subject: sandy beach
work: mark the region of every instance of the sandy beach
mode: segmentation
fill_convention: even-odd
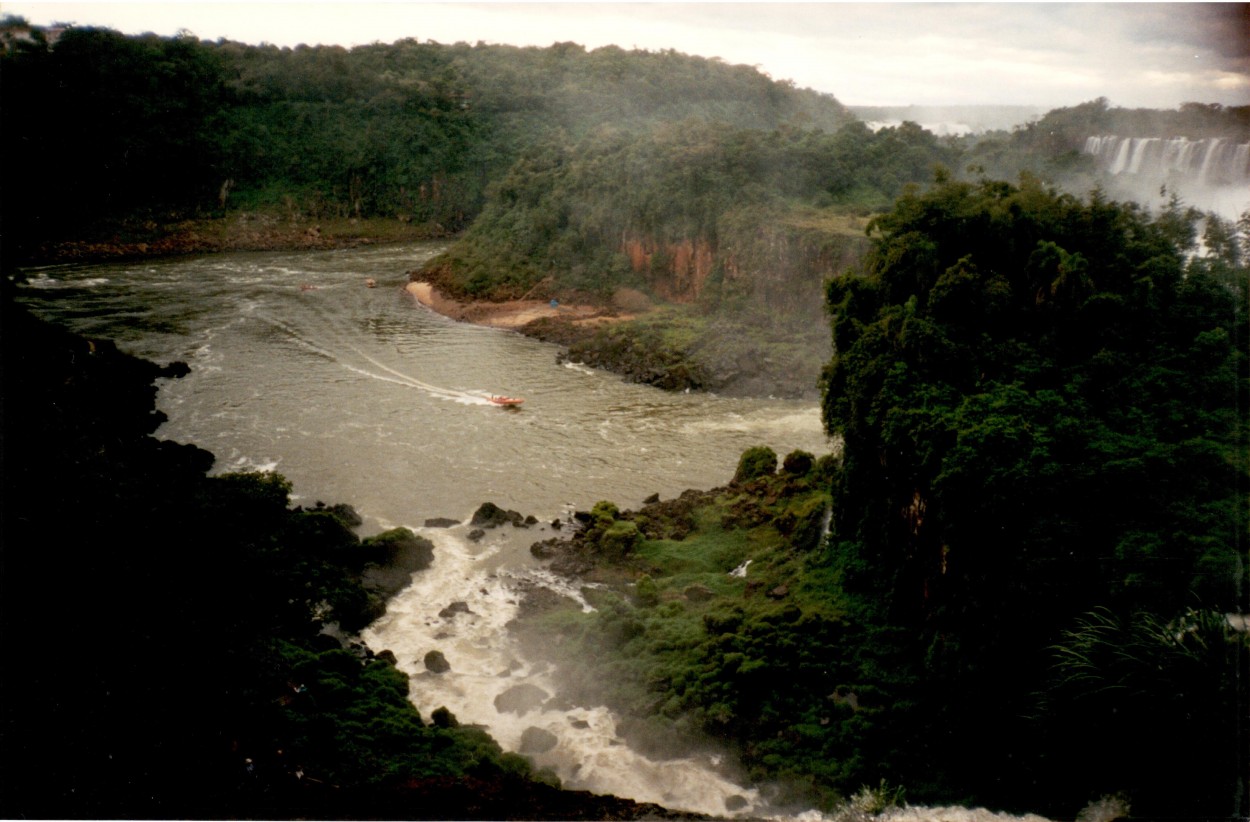
[[[560,304],[554,307],[549,301],[533,300],[515,300],[499,302],[462,302],[446,297],[428,282],[410,282],[404,289],[419,303],[445,316],[461,321],[493,327],[516,330],[542,318],[560,318],[575,324],[585,324],[620,321],[630,317],[614,312],[609,312],[594,306]]]

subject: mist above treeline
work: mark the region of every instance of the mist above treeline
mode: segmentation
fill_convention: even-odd
[[[1046,111],[1043,107],[1024,105],[916,105],[894,106],[859,105],[848,107],[855,116],[867,122],[885,125],[915,122],[930,130],[940,134],[962,135],[992,131],[1010,131],[1042,116]]]
[[[1235,107],[1195,102],[1185,103],[1174,109],[1125,108],[1113,106],[1105,97],[1086,104],[1049,110],[1041,106],[990,104],[881,106],[859,105],[847,107],[855,116],[868,122],[895,123],[910,121],[923,125],[947,126],[950,133],[961,134],[1028,129],[1036,125],[1063,126],[1065,131],[1084,131],[1132,136],[1187,136],[1192,139],[1215,137],[1229,139],[1245,139],[1250,132],[1250,106]]]

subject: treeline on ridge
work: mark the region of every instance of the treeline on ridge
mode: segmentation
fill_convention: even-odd
[[[6,155],[24,159],[11,170],[19,178],[6,188],[6,233],[29,247],[34,238],[71,237],[101,220],[145,215],[156,221],[232,209],[269,209],[312,216],[388,216],[458,231],[481,209],[487,185],[509,167],[522,147],[548,139],[575,139],[604,122],[636,131],[678,117],[698,116],[742,127],[771,128],[790,121],[831,127],[851,119],[833,98],[771,80],[753,69],[679,54],[603,48],[589,52],[573,43],[537,48],[403,41],[346,49],[329,46],[284,48],[180,37],[126,36],[111,30],[81,27],[49,32],[9,16],[3,22],[3,143]]]
[[[126,36],[107,29],[74,26],[46,30],[9,15],[0,24],[2,147],[16,162],[2,196],[6,259],[21,259],[49,240],[76,238],[89,229],[172,225],[180,218],[257,211],[302,218],[387,217],[441,233],[461,231],[486,209],[497,217],[473,239],[507,252],[496,234],[506,228],[527,228],[516,263],[522,269],[566,263],[570,244],[596,242],[597,259],[621,254],[619,238],[659,225],[694,241],[734,214],[779,202],[865,211],[885,209],[906,183],[927,183],[936,164],[961,175],[973,164],[992,177],[1012,179],[1024,168],[1053,183],[1061,174],[1093,168],[1079,156],[1080,142],[1092,134],[1152,131],[1244,138],[1250,131],[1250,108],[1187,104],[1174,113],[1118,109],[1103,99],[1055,111],[1015,132],[967,139],[936,138],[910,124],[873,134],[833,97],[772,79],[755,69],[682,54],[558,43],[545,49],[409,40],[351,48],[254,46],[193,37]],[[492,189],[508,192],[555,185],[513,225],[499,221],[498,211],[517,205]],[[481,285],[484,268],[476,261],[456,278]],[[759,225],[776,216],[770,211],[736,227]],[[567,160],[570,174],[542,171]],[[611,266],[598,279],[612,281]]]

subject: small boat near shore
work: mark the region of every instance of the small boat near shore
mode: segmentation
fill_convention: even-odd
[[[491,395],[487,398],[491,403],[500,406],[509,407],[513,407],[521,405],[525,399],[498,395]]]

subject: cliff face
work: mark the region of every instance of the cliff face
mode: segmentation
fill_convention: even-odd
[[[693,388],[735,395],[804,397],[817,395],[820,371],[833,352],[824,302],[824,283],[851,268],[869,246],[862,218],[792,208],[761,216],[758,210],[723,216],[716,229],[717,239],[701,236],[672,240],[637,234],[625,236],[618,249],[653,296],[690,310],[640,325],[629,324],[567,340],[571,358],[621,373],[630,379],[672,389]],[[551,338],[549,329],[534,332]]]
[[[728,220],[719,242],[701,236],[668,242],[642,236],[627,237],[620,246],[633,271],[643,276],[649,289],[659,298],[680,304],[705,303],[725,311],[819,320],[823,315],[823,283],[844,271],[866,250],[868,242],[859,220],[853,217],[817,218],[807,215],[788,215],[769,222]]]
[[[628,257],[632,271],[645,275],[648,287],[658,296],[668,301],[680,304],[690,304],[698,301],[717,261],[716,249],[709,240],[701,238],[690,238],[675,242],[658,242],[651,238],[635,237],[624,240],[621,251]]]

